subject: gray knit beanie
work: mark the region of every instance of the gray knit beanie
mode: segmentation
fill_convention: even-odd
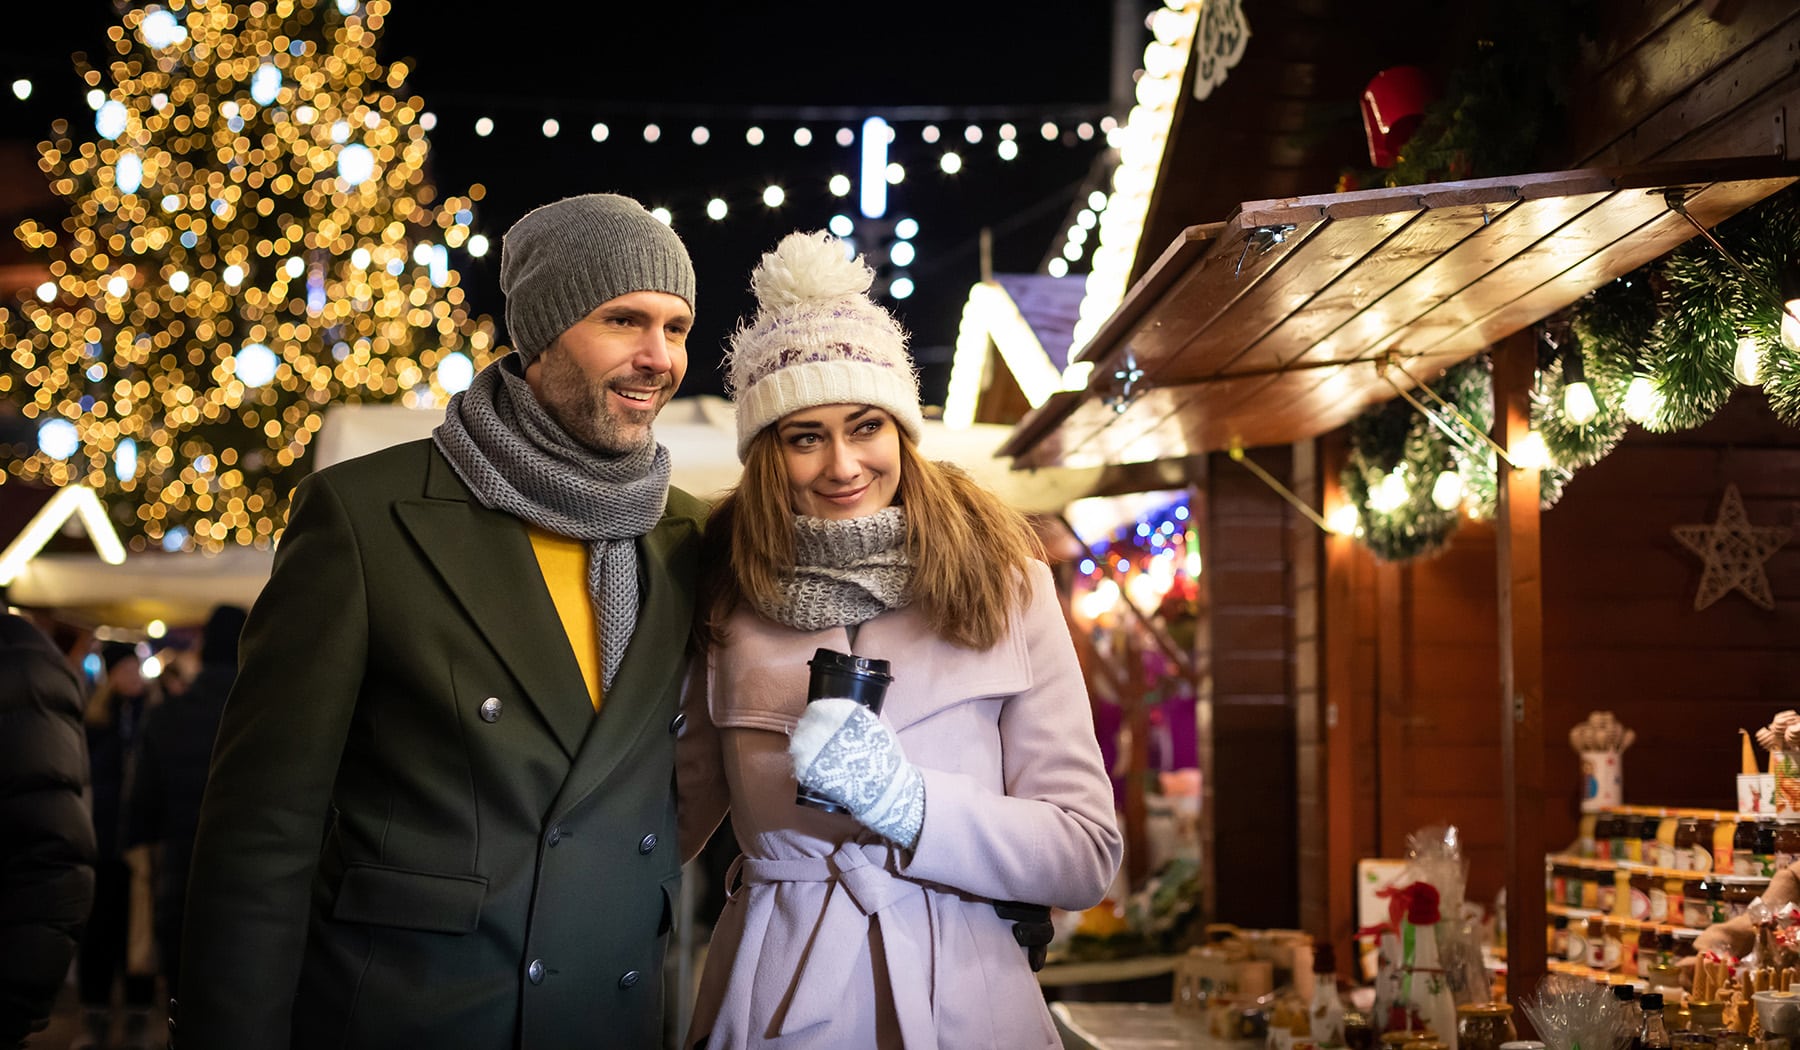
[[[678,235],[635,200],[621,195],[596,193],[567,198],[530,211],[509,229],[503,239],[500,280],[511,343],[527,364],[561,334],[604,302],[637,291],[665,292],[681,297],[693,309],[696,283],[692,263]]]

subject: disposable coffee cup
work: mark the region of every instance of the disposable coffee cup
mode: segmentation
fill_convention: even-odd
[[[818,648],[809,664],[810,670],[807,703],[824,698],[848,698],[873,713],[879,715],[888,685],[894,680],[887,660],[858,657],[825,648]],[[796,800],[798,804],[833,813],[848,813],[845,808],[826,798],[811,793],[802,785],[797,788]]]

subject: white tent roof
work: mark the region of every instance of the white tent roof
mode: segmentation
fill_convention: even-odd
[[[198,622],[215,603],[251,604],[269,575],[272,553],[236,547],[221,554],[134,554],[121,565],[108,565],[91,555],[40,555],[26,566],[8,591],[15,604],[86,611],[93,619],[125,624],[159,618],[172,623]],[[1101,471],[1057,468],[1017,473],[993,453],[1012,431],[1010,427],[982,424],[955,429],[928,419],[920,446],[930,458],[957,463],[1019,510],[1050,513],[1091,492]],[[735,428],[732,406],[722,398],[705,396],[674,399],[661,413],[655,427],[656,439],[670,449],[675,485],[703,498],[717,495],[738,480]],[[427,436],[442,418],[442,411],[383,405],[336,405],[327,409],[315,453],[318,468]]]

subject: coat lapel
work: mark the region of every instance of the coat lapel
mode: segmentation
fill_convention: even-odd
[[[540,711],[565,753],[573,759],[594,722],[592,703],[541,573],[524,524],[512,516],[480,507],[434,447],[424,497],[396,502],[396,515],[454,595],[461,607],[516,679],[525,698]]]
[[[691,547],[681,549],[696,531],[692,520],[666,516],[640,543],[640,613],[633,634],[612,685],[606,691],[602,709],[578,755],[574,768],[552,810],[562,814],[586,798],[620,765],[650,721],[667,722],[676,714],[677,702],[665,703],[675,682],[685,668],[683,656],[688,647],[698,564]]]

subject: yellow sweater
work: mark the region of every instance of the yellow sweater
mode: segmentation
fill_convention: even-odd
[[[596,712],[600,709],[603,697],[599,629],[588,590],[588,549],[584,541],[560,536],[529,526],[530,540],[550,595],[561,620]]]

